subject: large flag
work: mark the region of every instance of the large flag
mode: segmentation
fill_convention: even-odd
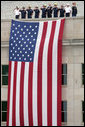
[[[43,22],[45,21],[35,22],[28,22],[16,21],[12,20],[10,37],[9,44],[9,71],[8,92],[8,101],[7,126],[61,126],[61,74],[62,52],[62,39],[64,24],[65,19],[61,19],[59,20],[53,21],[49,21]]]

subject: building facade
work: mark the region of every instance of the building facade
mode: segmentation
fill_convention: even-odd
[[[66,18],[65,22],[63,38],[63,41],[62,46],[63,44],[62,51],[62,91],[62,125],[65,126],[83,126],[84,124],[83,118],[84,116],[84,17],[79,17],[75,18]],[[8,84],[8,73],[9,55],[9,38],[10,34],[11,20],[3,19],[1,21],[1,122],[2,126],[5,126],[6,124],[7,105]],[[56,20],[54,19],[39,19],[39,21],[42,20]],[[26,20],[24,21],[36,21],[38,20]]]

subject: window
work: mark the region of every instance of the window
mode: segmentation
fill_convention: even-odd
[[[67,122],[67,101],[62,101],[62,122]]]
[[[8,65],[2,65],[2,85],[8,85]]]
[[[82,64],[82,83],[84,86],[84,64]]]
[[[6,122],[7,118],[7,101],[2,101],[2,103],[0,104],[2,104],[1,108],[2,118],[2,122]]]
[[[82,122],[84,122],[84,101],[82,101]]]
[[[67,85],[67,64],[62,64],[62,85]]]

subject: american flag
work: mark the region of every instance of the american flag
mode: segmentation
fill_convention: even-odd
[[[7,117],[7,126],[61,126],[61,77],[62,49],[62,40],[64,24],[65,19],[58,19],[60,20],[52,21],[28,22],[18,21],[12,20],[11,27],[10,37],[9,42],[9,71],[8,90],[8,96]]]

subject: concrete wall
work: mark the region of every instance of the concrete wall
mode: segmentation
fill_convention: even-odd
[[[63,36],[63,40],[62,63],[67,63],[67,86],[62,86],[62,100],[66,100],[67,102],[67,123],[61,123],[65,126],[81,126],[83,125],[82,120],[82,100],[84,100],[84,88],[82,84],[82,80],[81,77],[82,75],[81,64],[84,63],[84,18],[82,17],[78,17],[80,18],[67,18],[65,22],[64,32]],[[2,20],[1,23],[1,64],[8,64],[9,50],[9,36],[10,32],[11,20]],[[1,96],[1,100],[7,100],[7,98],[8,88],[6,87],[1,86],[1,92],[2,92]]]

